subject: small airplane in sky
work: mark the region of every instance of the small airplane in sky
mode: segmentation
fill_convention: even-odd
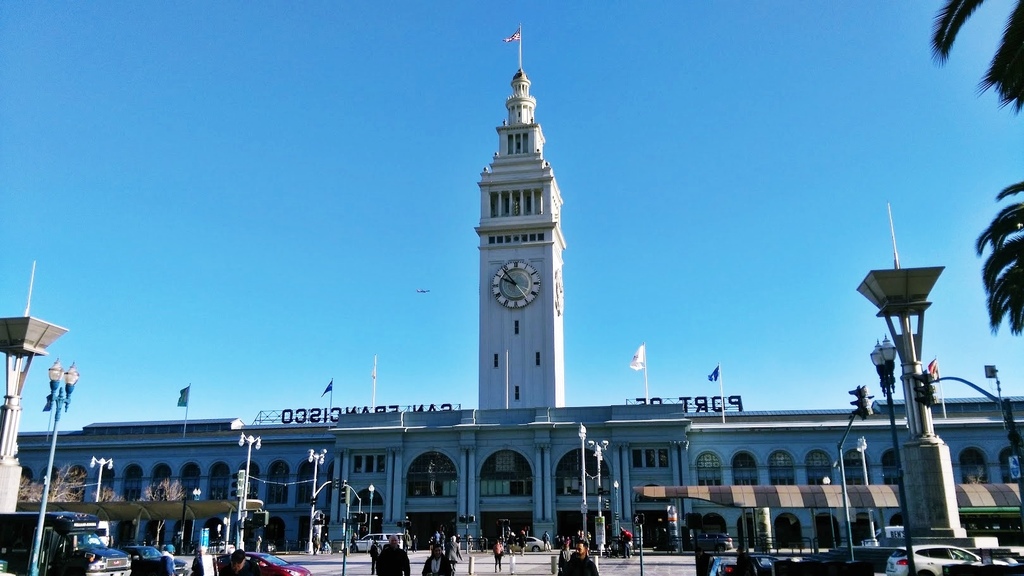
[[[416,289],[416,292],[419,293],[427,293],[431,291],[428,289]]]

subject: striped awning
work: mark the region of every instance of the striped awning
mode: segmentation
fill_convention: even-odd
[[[787,485],[783,486],[646,486],[633,488],[635,493],[647,498],[693,498],[731,507],[808,508],[833,508],[843,506],[842,487],[838,485]],[[955,489],[959,508],[1003,506],[1020,507],[1020,500],[1017,484],[958,484]],[[850,506],[856,508],[899,508],[898,490],[896,485],[849,485],[847,489]]]

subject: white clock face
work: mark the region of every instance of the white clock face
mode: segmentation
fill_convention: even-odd
[[[497,271],[492,281],[492,292],[498,303],[508,308],[521,308],[526,306],[536,298],[540,289],[540,274],[531,264],[521,260],[512,260],[502,265]]]

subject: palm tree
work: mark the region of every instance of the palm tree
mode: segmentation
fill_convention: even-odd
[[[1019,113],[1024,107],[1024,4],[1018,1],[1011,13],[1004,30],[1002,38],[988,70],[984,76],[979,87],[982,92],[994,87],[998,94],[1001,106],[1012,105],[1015,112]],[[933,54],[940,63],[944,63],[948,58],[953,44],[960,29],[984,0],[950,0],[936,15],[932,42]]]
[[[976,249],[979,256],[983,256],[987,246],[992,249],[983,266],[983,279],[992,331],[996,333],[1004,318],[1008,320],[1011,333],[1019,336],[1024,330],[1024,229],[1024,203],[1016,203],[1003,208],[977,240]],[[1011,12],[995,55],[979,86],[982,92],[994,87],[998,94],[1001,107],[1011,105],[1016,114],[1024,108],[1024,3],[1018,1]],[[941,64],[947,60],[957,35],[964,24],[985,0],[949,0],[935,18],[932,42],[933,55]],[[997,202],[1024,191],[1024,181],[1003,189],[997,197]]]
[[[988,296],[987,303],[992,331],[996,332],[1005,317],[1008,321],[1011,333],[1019,336],[1024,330],[1024,202],[1018,202],[1003,208],[977,240],[976,249],[979,256],[983,255],[987,247],[991,247],[991,253],[985,261],[983,268],[983,283]],[[998,201],[1024,191],[1024,181],[1006,188],[997,196]]]

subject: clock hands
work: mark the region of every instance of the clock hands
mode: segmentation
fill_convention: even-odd
[[[502,279],[504,281],[512,284],[519,291],[523,298],[527,296],[526,292],[518,283],[506,270],[501,273],[503,274]]]

